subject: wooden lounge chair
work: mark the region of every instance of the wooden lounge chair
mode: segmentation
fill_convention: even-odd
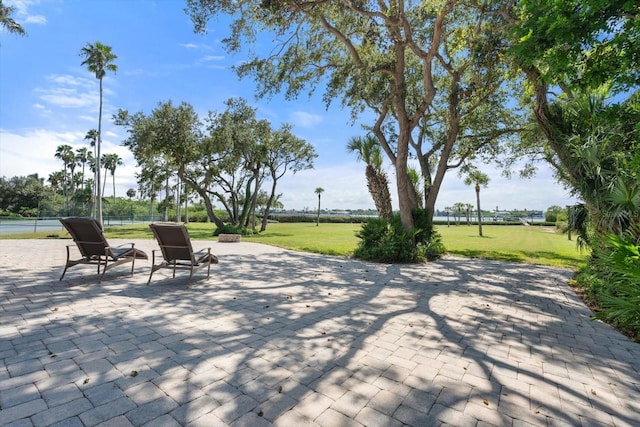
[[[173,276],[175,279],[175,273],[178,269],[190,271],[189,281],[194,272],[207,266],[207,279],[210,275],[210,265],[219,263],[217,257],[211,253],[211,248],[206,248],[194,253],[186,227],[182,224],[172,223],[152,223],[150,226],[159,245],[163,260],[158,264],[156,264],[156,254],[157,250],[152,250],[152,267],[148,282],[150,283],[153,273],[162,268],[168,268],[173,270]]]
[[[80,217],[69,217],[60,219],[60,221],[72,237],[82,257],[77,260],[71,260],[70,248],[75,245],[67,245],[67,258],[64,270],[59,280],[62,280],[68,268],[80,264],[93,264],[98,266],[98,275],[102,266],[102,273],[99,280],[101,281],[106,271],[118,265],[131,262],[131,276],[133,273],[136,259],[148,259],[147,253],[134,248],[134,243],[131,243],[112,248],[106,240],[99,223],[94,218]]]

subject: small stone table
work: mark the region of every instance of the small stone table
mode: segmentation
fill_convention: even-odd
[[[229,243],[240,242],[241,240],[241,235],[239,234],[219,234],[218,238],[218,242],[225,243]]]

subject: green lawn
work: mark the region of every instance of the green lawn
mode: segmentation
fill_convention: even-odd
[[[461,226],[437,226],[449,254],[461,256],[565,267],[576,269],[584,265],[586,255],[577,250],[575,241],[569,241],[566,236],[555,233],[553,228],[533,226],[501,226],[491,225],[483,226],[484,237],[479,237],[477,226],[459,225]],[[271,223],[265,232],[257,235],[243,237],[243,241],[257,242],[295,250],[327,254],[348,256],[352,254],[358,242],[355,234],[360,228],[360,224],[341,224],[321,223],[319,227],[312,223]],[[154,238],[147,225],[126,225],[106,228],[105,232],[108,238]],[[191,238],[195,240],[215,239],[212,235],[214,228],[213,224],[191,223],[187,225]],[[49,233],[44,232],[2,236],[2,239],[15,238],[45,238],[68,237],[65,232]]]
[[[493,225],[483,226],[483,237],[478,236],[478,226],[461,225],[448,227],[440,225],[436,228],[441,235],[448,253],[460,256],[482,258],[556,266],[567,267],[576,269],[582,267],[585,263],[587,254],[577,249],[575,240],[569,241],[566,235],[556,233],[554,228],[535,226],[503,226]]]

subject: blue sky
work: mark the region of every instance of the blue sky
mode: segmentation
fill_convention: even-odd
[[[3,4],[17,7],[14,17],[28,33],[26,37],[0,32],[0,176],[9,177],[34,173],[47,178],[51,172],[62,169],[62,163],[53,157],[57,146],[67,143],[76,149],[88,145],[84,138],[88,130],[97,127],[98,103],[98,81],[81,64],[80,50],[87,43],[98,41],[111,46],[116,56],[117,74],[109,73],[104,80],[103,153],[118,153],[125,163],[116,172],[116,194],[123,197],[129,187],[137,189],[135,161],[128,150],[120,145],[126,136],[123,129],[111,124],[111,117],[119,108],[150,113],[160,101],[189,102],[203,118],[209,110],[224,111],[224,101],[231,97],[245,97],[257,110],[258,117],[268,119],[276,129],[283,123],[291,123],[295,134],[313,145],[319,155],[315,162],[315,169],[285,176],[278,185],[286,209],[316,208],[315,188],[323,187],[322,206],[331,209],[374,208],[366,187],[364,166],[344,149],[350,137],[364,135],[359,122],[351,124],[349,112],[340,109],[338,103],[327,110],[320,99],[321,91],[313,98],[302,97],[295,101],[286,101],[281,97],[259,100],[254,97],[255,84],[250,79],[240,81],[230,67],[244,60],[242,55],[229,56],[219,41],[228,34],[228,21],[223,17],[211,22],[208,35],[195,34],[182,0],[5,0]],[[574,203],[566,190],[556,183],[544,165],[534,179],[526,180],[504,178],[491,165],[480,167],[491,179],[488,187],[482,190],[482,209],[528,209],[545,210],[550,206]],[[435,207],[442,209],[457,202],[476,203],[473,187],[465,186],[454,171],[448,173]],[[394,192],[395,183],[392,165],[386,164]],[[266,38],[259,42],[268,47],[270,40]]]

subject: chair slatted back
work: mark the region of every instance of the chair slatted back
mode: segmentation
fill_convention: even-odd
[[[150,226],[159,245],[164,259],[169,262],[178,261],[190,261],[195,263],[191,242],[186,228],[183,224],[169,223],[152,223]]]
[[[105,238],[99,223],[95,219],[86,217],[69,217],[60,219],[61,223],[65,227],[72,237],[83,257],[90,258],[109,255],[111,253],[105,253],[105,248],[110,246]]]

